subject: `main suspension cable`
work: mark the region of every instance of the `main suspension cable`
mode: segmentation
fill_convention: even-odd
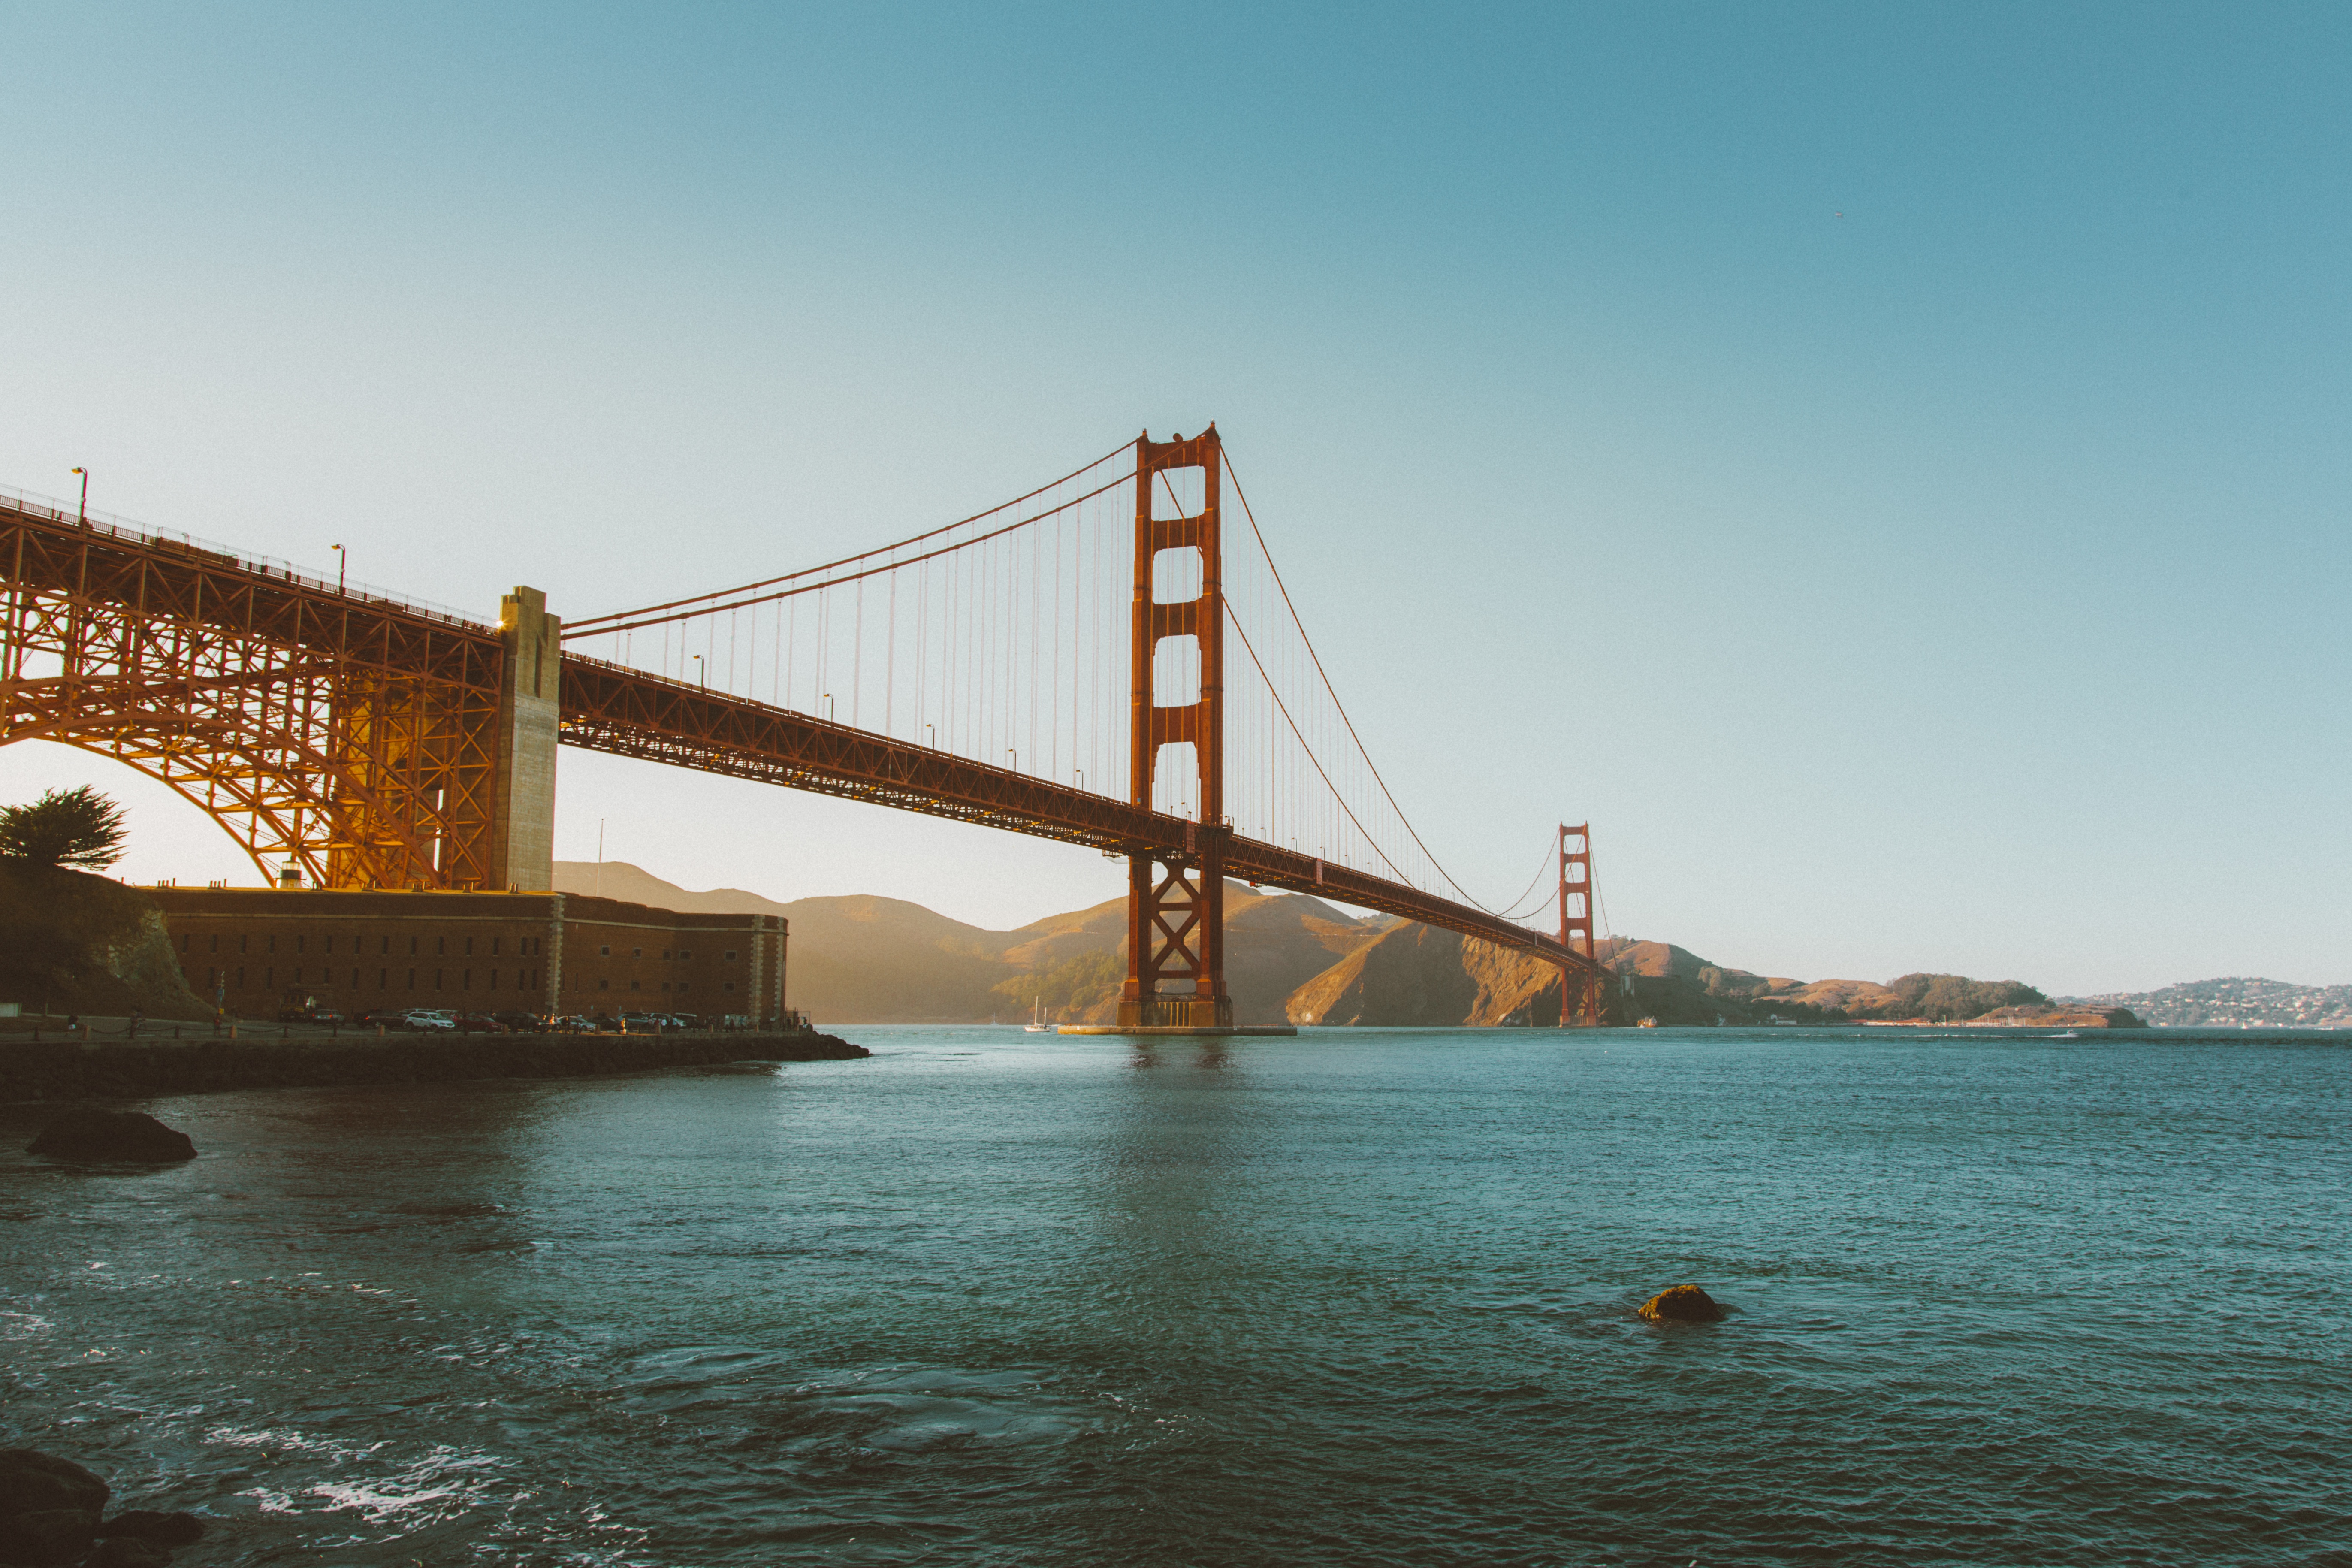
[[[1351,741],[1401,823],[1433,868],[1467,902],[1489,915],[1500,915],[1470,894],[1444,868],[1429,849],[1399,805],[1369,754],[1336,692],[1307,632],[1252,510],[1237,475],[1228,457],[1224,458],[1224,469],[1234,487],[1271,575],[1318,677]]]

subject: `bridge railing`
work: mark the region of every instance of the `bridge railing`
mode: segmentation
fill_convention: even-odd
[[[121,517],[13,487],[0,486],[0,508],[142,547],[186,556],[197,563],[245,571],[274,580],[478,632],[492,629],[482,620],[457,610],[363,583],[336,581],[301,570],[289,561],[257,554],[184,531],[153,529]]]

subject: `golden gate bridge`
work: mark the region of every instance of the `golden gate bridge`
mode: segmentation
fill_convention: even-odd
[[[882,546],[710,593],[563,622],[528,587],[505,597],[499,626],[302,574],[290,566],[26,497],[0,498],[1,742],[48,739],[110,756],[168,784],[226,826],[264,872],[327,888],[545,889],[551,884],[556,748],[577,746],[898,807],[1097,848],[1129,864],[1129,919],[1122,1029],[1230,1030],[1223,949],[1224,879],[1328,897],[1533,954],[1562,970],[1560,1023],[1601,1019],[1589,829],[1562,826],[1521,897],[1495,908],[1473,898],[1430,852],[1369,754],[1303,625],[1213,425],[1195,437],[1137,440],[1003,505]],[[1520,923],[1549,903],[1553,931]]]

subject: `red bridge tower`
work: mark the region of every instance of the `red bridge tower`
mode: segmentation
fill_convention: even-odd
[[[1223,884],[1230,827],[1223,810],[1223,602],[1220,512],[1221,443],[1213,424],[1199,436],[1155,444],[1145,432],[1137,442],[1135,576],[1131,629],[1130,800],[1149,810],[1165,748],[1189,745],[1196,814],[1191,816],[1182,850],[1130,844],[1129,967],[1117,1017],[1121,1027],[1230,1028],[1234,1018],[1223,972]],[[1192,638],[1198,647],[1199,689],[1195,700],[1172,706],[1160,705],[1154,662],[1162,641]],[[1153,571],[1162,552],[1198,552],[1201,588],[1197,598],[1177,603],[1155,602]],[[1202,508],[1197,515],[1155,515],[1155,488],[1173,500],[1174,488],[1154,480],[1165,472],[1190,468],[1202,472]]]

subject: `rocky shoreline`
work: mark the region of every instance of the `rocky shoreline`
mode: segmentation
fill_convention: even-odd
[[[142,1042],[27,1042],[20,1037],[0,1043],[0,1102],[117,1099],[255,1089],[603,1076],[732,1062],[847,1060],[871,1056],[867,1049],[828,1034],[725,1034],[698,1035],[475,1036],[456,1039],[404,1037],[338,1040]]]

